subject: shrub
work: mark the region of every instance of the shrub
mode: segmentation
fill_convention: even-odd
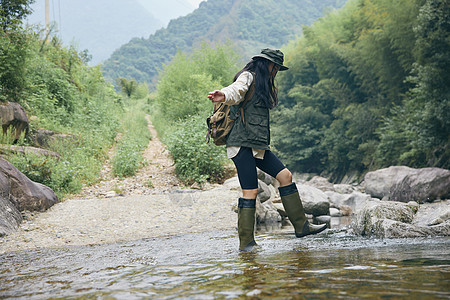
[[[207,181],[214,182],[219,182],[223,180],[225,175],[225,169],[224,165],[227,159],[225,148],[216,146],[212,143],[205,143],[205,132],[204,118],[200,116],[189,118],[182,122],[178,123],[178,129],[167,136],[165,141],[168,146],[176,165],[176,171],[180,178],[182,180],[189,184],[196,182],[201,184]]]

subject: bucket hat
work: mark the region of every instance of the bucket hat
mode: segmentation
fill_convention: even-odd
[[[262,49],[260,54],[253,56],[252,59],[259,58],[264,58],[274,63],[279,66],[280,66],[280,71],[283,71],[289,69],[289,68],[283,65],[284,60],[284,56],[282,52],[280,50],[276,50],[267,48],[263,49]]]

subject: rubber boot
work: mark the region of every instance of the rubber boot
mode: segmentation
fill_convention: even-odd
[[[256,199],[251,199],[239,198],[238,207],[238,231],[240,243],[239,251],[251,251],[253,247],[257,245],[254,239],[255,216],[256,210]]]
[[[316,234],[321,232],[327,228],[327,224],[317,225],[311,224],[309,223],[305,214],[303,206],[295,183],[283,187],[279,187],[279,190],[282,202],[289,219],[295,229],[295,234],[297,238],[303,237],[309,235]]]

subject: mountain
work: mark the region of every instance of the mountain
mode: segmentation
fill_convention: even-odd
[[[55,23],[58,31],[57,34],[66,45],[73,43],[81,50],[87,49],[92,56],[91,64],[97,64],[111,56],[112,52],[134,37],[147,37],[158,29],[164,26],[164,23],[147,10],[140,2],[146,2],[135,0],[84,0],[70,1],[50,0],[50,21]],[[36,0],[31,7],[34,12],[28,17],[27,22],[31,24],[39,24],[43,25],[45,22],[45,0]],[[151,0],[155,2],[161,2],[155,0]]]
[[[103,66],[106,76],[112,79],[119,77],[133,78],[141,82],[151,83],[155,81],[159,70],[163,64],[169,62],[178,50],[189,52],[203,41],[213,43],[231,41],[245,61],[253,54],[267,47],[280,48],[290,40],[300,35],[302,31],[302,25],[308,25],[323,15],[327,9],[339,8],[345,4],[346,0],[222,0],[209,0],[200,3],[199,8],[186,16],[171,21],[167,27],[157,31],[148,38],[135,38],[115,51],[109,59],[105,61]]]
[[[164,26],[167,26],[171,19],[175,19],[178,17],[186,15],[193,11],[196,7],[188,1],[184,0],[163,0],[165,1],[157,0],[138,0],[139,3],[149,12],[155,16],[161,21],[163,22]]]

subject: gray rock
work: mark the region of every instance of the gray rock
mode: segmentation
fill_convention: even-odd
[[[264,172],[259,169],[257,169],[257,173],[258,179],[262,181],[267,185],[272,185],[273,183],[276,179],[271,176],[268,174]]]
[[[10,234],[16,231],[22,221],[22,216],[18,209],[12,204],[10,200],[0,196],[0,237],[6,235]]]
[[[59,201],[55,193],[48,187],[39,183],[33,182],[10,163],[4,159],[0,157],[0,177],[4,177],[0,182],[2,185],[0,189],[2,196],[10,200],[15,207],[20,211],[28,210],[29,211],[44,211]]]
[[[335,184],[333,185],[333,189],[336,193],[343,194],[351,194],[355,189],[353,185],[347,184]]]
[[[223,185],[226,188],[232,190],[237,190],[237,191],[241,190],[241,189],[238,177],[237,176],[232,178],[231,178],[225,181]]]
[[[447,170],[439,168],[424,168],[415,170],[415,172],[408,174],[400,181],[391,186],[389,196],[389,200],[403,202],[416,201],[422,203],[427,202],[431,202],[437,199],[444,199],[450,196],[450,170]]]
[[[382,169],[367,173],[364,178],[363,186],[365,187],[365,192],[369,194],[373,197],[381,199],[384,197],[389,195],[391,187],[401,181],[407,175],[415,172],[416,170],[408,167],[402,166],[393,166],[388,168]]]
[[[297,186],[306,214],[310,214],[314,216],[328,215],[330,206],[327,195],[320,190],[316,188],[306,184],[297,184]]]
[[[331,207],[338,208],[342,205],[343,205],[344,201],[350,197],[350,194],[342,194],[332,191],[325,191],[324,193],[326,194],[329,200],[330,204]]]
[[[376,201],[378,199],[371,198],[371,196],[367,194],[356,191],[350,194],[340,194],[332,191],[328,191],[324,193],[329,197],[330,206],[336,208],[341,209],[342,206],[349,207],[355,214],[362,209],[368,201],[372,201],[372,200]]]
[[[12,131],[10,131],[15,133],[15,143],[19,139],[22,132],[28,131],[29,123],[27,116],[23,107],[19,104],[15,102],[2,102],[0,105],[0,117],[2,125],[3,133],[7,132],[8,128],[12,126]]]
[[[258,180],[258,197],[261,202],[262,203],[263,203],[271,198],[272,194],[271,191],[266,183],[261,180]]]
[[[282,218],[286,218],[287,217],[287,213],[286,213],[283,205],[281,204],[283,203],[272,203],[273,205],[276,209]]]
[[[316,221],[313,223],[320,224],[326,224],[330,225],[331,221],[331,216],[325,215],[323,216],[318,216],[314,217],[314,221]]]
[[[266,223],[277,222],[281,222],[282,219],[276,208],[271,201],[267,201],[263,203],[261,203],[257,198],[256,205],[256,219],[257,223]]]
[[[433,226],[441,224],[450,220],[450,200],[441,201],[430,203],[425,203],[417,206],[417,212],[413,220],[412,224],[419,226]],[[410,203],[407,204],[411,205]]]
[[[311,180],[307,181],[306,184],[314,187],[322,191],[334,191],[334,189],[333,184],[329,182],[326,178],[318,176],[314,176]]]
[[[414,237],[441,235],[450,235],[450,220],[446,219],[437,225],[431,226],[422,225],[427,222],[422,219],[416,205],[412,204],[397,202],[389,202],[383,201],[377,202],[373,201],[368,203],[358,216],[354,225],[354,233],[365,236],[375,236],[381,238]]]
[[[341,215],[341,213],[339,209],[332,207],[330,207],[329,212],[330,216],[333,217],[340,217]]]

